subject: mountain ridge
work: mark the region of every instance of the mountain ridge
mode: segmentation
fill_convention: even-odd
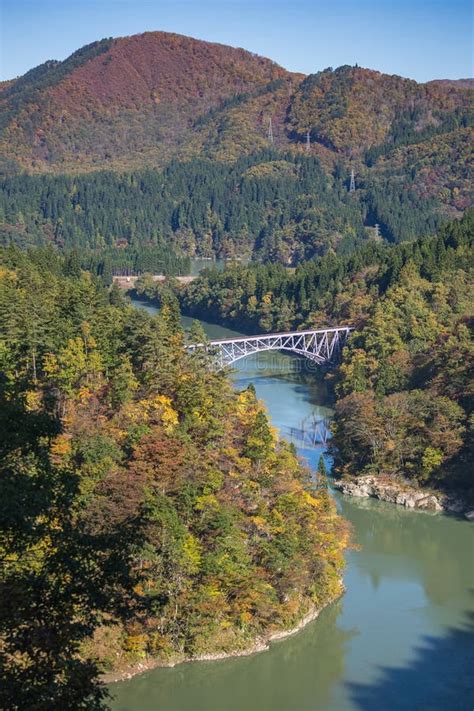
[[[247,50],[159,31],[126,37],[105,39],[84,46],[62,62],[51,60],[0,87],[0,148],[5,172],[84,172],[106,168],[127,170],[143,167],[162,167],[172,158],[184,159],[201,154],[217,160],[230,160],[267,146],[268,123],[272,118],[274,139],[279,148],[303,151],[308,130],[315,152],[330,165],[340,155],[361,160],[365,151],[390,137],[392,126],[400,114],[406,114],[415,132],[442,124],[445,116],[472,111],[474,93],[462,83],[443,80],[420,84],[412,80],[359,67],[346,66],[306,75],[290,72],[271,60]]]
[[[281,69],[286,73],[304,78],[308,75],[303,72],[295,72],[288,70],[273,60],[257,53],[251,51],[239,46],[228,45],[224,43],[207,40],[179,33],[158,30],[154,30],[132,35],[127,35],[105,38],[93,42],[80,48],[67,57],[63,60],[51,59],[33,67],[22,75],[3,80],[0,80],[0,91],[8,86],[13,84],[38,68],[48,64],[61,65],[66,63],[78,53],[87,48],[109,42],[113,44],[124,41],[150,37],[165,37],[188,40],[192,42],[244,53],[269,62]],[[447,86],[451,85],[455,87],[474,88],[474,78],[465,77],[456,79],[448,78],[440,78],[429,80],[425,82],[419,82],[411,78],[396,74],[390,74],[378,72],[387,76],[396,77],[422,85],[438,84]]]

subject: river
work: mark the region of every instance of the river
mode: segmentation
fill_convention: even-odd
[[[348,498],[333,492],[341,512],[352,524],[354,541],[359,549],[347,551],[344,577],[347,593],[296,636],[272,645],[269,651],[248,657],[212,662],[187,663],[171,669],[157,669],[112,686],[114,711],[473,711],[474,629],[474,525],[460,518],[410,510],[373,500]],[[266,402],[273,424],[287,438],[307,417],[326,417],[331,414],[324,391],[304,361],[282,354],[268,353],[241,360],[233,378],[238,389],[253,381],[258,396]],[[324,448],[295,441],[300,455],[314,468]],[[210,338],[231,337],[235,332],[219,326],[202,323]]]

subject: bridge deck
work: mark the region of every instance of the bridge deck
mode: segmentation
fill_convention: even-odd
[[[264,339],[275,338],[280,338],[331,333],[344,331],[345,332],[349,332],[354,330],[354,328],[349,326],[341,326],[339,327],[331,327],[320,329],[310,329],[302,331],[282,332],[256,335],[252,336],[243,336],[235,338],[212,340],[207,343],[210,345],[219,345],[229,343],[234,343],[260,341]],[[205,344],[195,344],[197,347]]]
[[[225,339],[216,339],[206,343],[190,344],[186,349],[193,351],[201,348],[215,350],[219,367],[225,367],[247,356],[261,351],[280,350],[290,351],[296,354],[301,355],[317,363],[333,363],[338,357],[350,333],[354,328],[350,326],[339,326],[322,329],[310,329],[303,331],[299,331],[264,334]]]

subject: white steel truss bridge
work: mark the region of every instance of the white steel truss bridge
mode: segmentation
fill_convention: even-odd
[[[213,340],[206,343],[192,344],[187,347],[191,352],[203,348],[216,357],[216,366],[220,369],[231,365],[235,362],[247,356],[257,352],[279,350],[288,351],[307,358],[313,362],[331,365],[337,361],[350,333],[353,329],[349,326],[342,327],[269,334],[220,340]]]

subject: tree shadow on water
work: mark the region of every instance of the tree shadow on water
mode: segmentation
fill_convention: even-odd
[[[384,667],[380,668],[380,678],[372,684],[348,684],[350,695],[353,703],[362,711],[447,711],[472,711],[474,704],[474,614],[470,613],[465,623],[460,627],[448,629],[445,635],[439,637],[425,636],[422,643],[416,650],[414,660],[406,666],[390,668]]]

